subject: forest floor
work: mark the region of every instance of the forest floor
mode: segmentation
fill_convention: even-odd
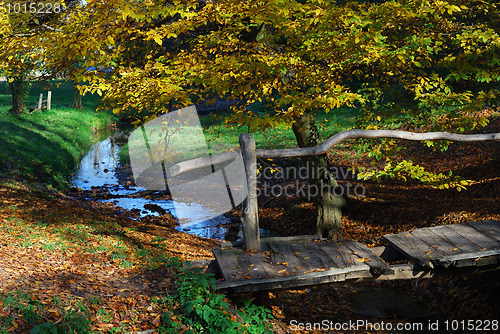
[[[154,329],[160,325],[163,310],[157,299],[172,292],[174,275],[164,264],[172,257],[179,257],[182,261],[212,258],[211,248],[218,242],[175,231],[175,218],[167,215],[155,221],[141,221],[130,219],[128,213],[110,204],[84,200],[78,196],[55,192],[49,193],[14,181],[2,180],[0,184],[0,285],[0,327],[15,333],[27,332],[33,317],[42,317],[38,321],[81,321],[84,315],[95,331],[121,333]],[[473,181],[466,191],[436,190],[416,182],[384,181],[380,183],[342,179],[341,184],[361,185],[365,195],[351,198],[344,213],[342,233],[344,237],[362,242],[368,246],[380,245],[382,235],[423,227],[485,219],[500,219],[500,144],[493,142],[468,144],[452,144],[447,152],[435,152],[418,144],[406,144],[404,154],[432,171],[445,173],[449,171]],[[382,283],[398,293],[410,295],[424,304],[431,320],[500,319],[500,313],[495,299],[500,293],[500,271],[473,273],[428,280]],[[310,289],[275,292],[270,294],[269,306],[276,320],[274,324],[277,333],[287,332],[290,322],[320,322],[326,319],[338,323],[358,320],[396,322],[427,319],[410,319],[404,314],[386,314],[378,318],[368,317],[351,308],[332,284]],[[259,215],[261,227],[285,235],[310,234],[315,222],[313,205],[299,198],[261,197]],[[334,150],[331,158],[338,166],[351,166],[366,158],[353,155],[351,159],[336,160]],[[498,116],[482,132],[500,132]],[[301,331],[305,333],[322,333],[326,331]],[[17,299],[22,306],[13,309]],[[33,309],[43,310],[34,314]]]

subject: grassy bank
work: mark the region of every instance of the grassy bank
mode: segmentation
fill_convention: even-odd
[[[43,110],[18,116],[9,113],[10,103],[10,95],[7,82],[0,82],[0,137],[2,141],[0,148],[0,175],[5,178],[34,182],[60,189],[68,188],[70,175],[86,152],[97,137],[97,133],[113,122],[113,116],[106,113],[99,114],[95,112],[99,97],[88,95],[84,97],[84,109],[78,110],[70,107],[73,99],[72,86],[63,83],[59,88],[51,87],[52,95],[52,111]],[[39,86],[33,86],[27,99],[27,106],[35,105],[41,91],[46,95],[45,87]]]

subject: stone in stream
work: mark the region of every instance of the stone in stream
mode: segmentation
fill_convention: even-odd
[[[150,204],[145,204],[144,207],[146,209],[153,212],[157,212],[158,214],[163,215],[167,213],[167,210],[163,209],[163,208],[156,204],[154,204],[148,203]]]

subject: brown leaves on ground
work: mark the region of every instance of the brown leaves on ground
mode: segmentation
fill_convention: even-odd
[[[464,222],[473,220],[492,219],[500,220],[500,154],[500,146],[498,142],[452,143],[447,152],[435,151],[417,142],[403,142],[405,150],[400,151],[403,158],[410,158],[430,171],[438,173],[447,173],[452,170],[454,174],[475,181],[462,192],[451,189],[440,190],[423,185],[415,181],[405,182],[386,180],[380,183],[354,180],[339,180],[341,186],[353,188],[358,185],[365,189],[364,196],[350,197],[343,213],[342,224],[343,237],[368,244],[379,245],[381,236],[390,233],[397,233],[415,228]],[[272,230],[282,235],[300,235],[313,233],[316,221],[314,205],[305,198],[265,197],[259,198],[259,219],[261,228]],[[351,160],[341,159],[333,152],[332,163],[341,166],[350,166],[369,163],[366,157],[351,156]],[[500,133],[500,117],[491,118],[491,122],[487,127],[476,131],[482,133]],[[293,181],[289,181],[291,190]]]
[[[86,303],[91,312],[91,324],[93,329],[99,331],[109,331],[113,328],[120,328],[124,331],[147,330],[158,326],[161,312],[152,300],[166,295],[171,288],[173,275],[163,264],[173,255],[184,261],[211,257],[210,249],[215,245],[214,241],[200,238],[176,231],[173,227],[167,227],[144,223],[130,219],[111,205],[95,202],[86,202],[59,194],[47,194],[30,189],[20,184],[2,184],[0,190],[0,294],[23,291],[43,304],[44,321],[60,322],[64,316],[64,309],[59,306],[62,302],[68,310],[77,303]],[[10,315],[16,319],[10,327],[15,333],[30,330],[27,322],[13,313],[13,308],[0,307],[0,316]]]

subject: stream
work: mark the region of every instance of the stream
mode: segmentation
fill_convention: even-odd
[[[93,145],[87,154],[82,160],[72,180],[72,186],[85,191],[96,190],[106,194],[97,200],[104,202],[110,202],[123,209],[139,213],[139,217],[152,216],[158,216],[162,209],[176,217],[179,222],[176,230],[206,238],[231,241],[240,241],[242,237],[241,224],[224,215],[214,216],[209,209],[198,204],[182,203],[176,202],[174,207],[173,201],[162,196],[147,196],[156,198],[147,198],[138,196],[132,197],[130,196],[142,192],[148,193],[146,189],[136,186],[130,181],[132,173],[129,168],[125,167],[120,163],[119,152],[122,145],[126,143],[128,135],[124,132],[119,131],[104,140]],[[261,236],[274,236],[268,231],[261,229]]]

